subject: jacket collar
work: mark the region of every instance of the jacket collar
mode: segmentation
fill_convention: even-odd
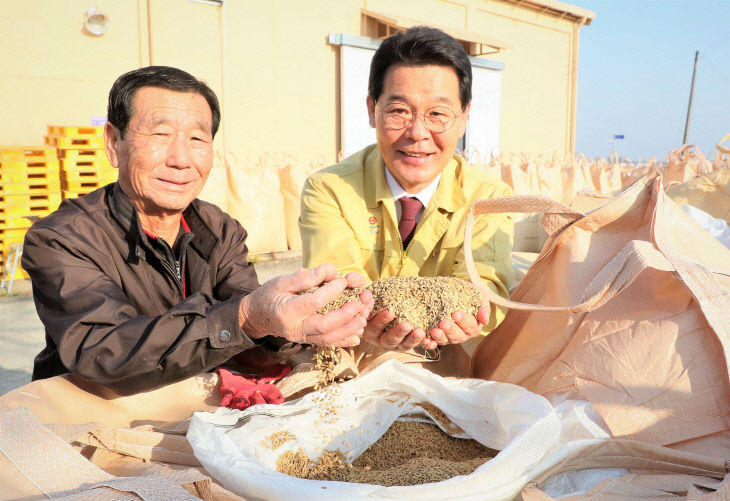
[[[373,144],[365,154],[364,162],[365,190],[364,194],[367,207],[374,210],[380,203],[384,203],[387,199],[392,199],[392,195],[385,176],[385,164],[377,146]]]
[[[462,189],[464,166],[466,162],[464,158],[458,155],[454,155],[442,172],[440,183],[429,205],[436,204],[435,208],[451,213],[455,211],[466,203],[466,197]],[[364,163],[365,187],[364,195],[367,207],[373,209],[387,200],[392,199],[392,194],[386,180],[384,162],[377,145],[373,145],[365,153]]]
[[[452,213],[465,205],[467,199],[463,191],[464,171],[466,160],[458,155],[454,155],[442,172],[441,180],[432,200],[436,208]]]
[[[146,236],[139,223],[136,207],[122,190],[118,183],[114,183],[108,195],[110,212],[125,234],[125,238],[130,245],[130,258],[144,259],[144,246],[150,247]],[[218,238],[204,221],[199,212],[199,203],[196,198],[182,213],[193,235],[191,245],[207,260],[218,243]]]

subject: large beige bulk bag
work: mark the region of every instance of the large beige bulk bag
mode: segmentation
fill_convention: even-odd
[[[478,168],[487,174],[500,180],[504,180],[504,167],[502,164],[494,162],[487,164],[470,164]]]
[[[707,160],[700,150],[693,145],[684,144],[679,148],[672,150],[667,154],[665,167],[663,173],[664,183],[669,186],[673,183],[683,183],[692,179],[700,175],[707,174],[713,170],[712,163]]]
[[[630,164],[624,165],[621,171],[622,185],[622,190],[626,189],[644,177],[659,171],[661,166],[655,157],[651,157],[646,163],[639,163],[634,165]]]
[[[717,149],[715,159],[712,166],[716,169],[727,167],[730,167],[730,133],[727,134],[717,143],[716,148]],[[728,142],[728,146],[723,146],[723,142]]]
[[[327,165],[324,158],[316,159],[308,163],[298,161],[292,157],[288,157],[283,161],[278,163],[278,171],[282,197],[283,196],[286,237],[288,248],[292,250],[298,250],[302,248],[301,238],[298,221],[300,213],[300,202],[302,189],[307,178],[311,174]]]
[[[287,245],[290,250],[302,249],[301,236],[298,227],[300,192],[301,194],[301,186],[297,190],[297,184],[292,170],[293,166],[289,163],[278,169],[279,178],[284,207],[285,229]]]
[[[556,163],[545,163],[534,164],[534,174],[536,177],[536,183],[541,189],[535,193],[544,194],[556,200],[565,201],[567,195],[565,195],[560,165]]]
[[[613,439],[588,445],[575,451],[532,480],[521,492],[521,501],[627,501],[651,500],[672,501],[726,501],[730,495],[730,465],[723,458],[713,458],[703,454],[694,454],[635,441],[619,439]],[[564,495],[567,490],[573,494]]]
[[[723,219],[730,224],[730,166],[714,171],[681,184],[674,184],[666,188],[667,193],[679,206],[690,205],[702,210],[716,218]]]
[[[210,172],[206,183],[200,193],[198,198],[214,204],[222,210],[226,211],[228,207],[228,175],[224,156],[221,151],[215,150],[213,166]]]
[[[107,389],[80,381],[73,382],[68,374],[37,381],[11,391],[0,397],[0,486],[0,500],[37,499],[53,498],[67,500],[134,500],[157,501],[202,499],[208,501],[246,501],[215,484],[202,468],[185,436],[187,421],[195,411],[213,411],[220,402],[217,374],[203,374],[168,386],[131,396],[117,396]]]
[[[570,203],[578,193],[587,191],[592,193],[596,189],[591,177],[590,166],[591,162],[584,154],[579,154],[573,162],[562,171],[563,193],[563,199],[565,203]]]
[[[610,161],[600,158],[596,163],[591,165],[591,174],[594,185],[597,192],[607,194],[615,194],[621,191],[622,185],[621,165],[618,159],[618,155],[612,154]]]
[[[572,208],[543,199],[544,220],[552,233],[537,259],[508,301],[486,290],[470,262],[471,222],[467,222],[464,248],[470,276],[492,303],[511,308],[503,322],[483,340],[473,355],[473,376],[516,384],[549,398],[567,396],[587,400],[597,409],[614,436],[730,459],[730,382],[727,375],[730,356],[730,252],[665,196],[660,176],[644,179],[611,201],[584,215]],[[474,203],[471,213],[535,211],[541,202],[533,198],[506,197]]]
[[[521,213],[523,214],[513,214],[514,231],[513,246],[513,251],[518,252],[538,252],[547,238],[547,234],[540,224],[540,216],[536,214]],[[536,176],[530,177],[527,172],[520,167],[514,156],[513,163],[503,166],[503,180],[513,189],[513,193],[517,195],[524,195],[532,193],[536,189],[540,188],[534,184]]]
[[[287,249],[286,232],[283,201],[276,166],[268,165],[265,157],[245,162],[239,161],[234,153],[228,153],[225,159],[228,181],[228,213],[240,222],[248,233],[246,242],[250,256],[254,255]]]

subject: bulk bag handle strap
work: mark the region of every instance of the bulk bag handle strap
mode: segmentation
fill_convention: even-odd
[[[464,243],[465,264],[470,280],[481,291],[484,298],[489,303],[513,309],[540,311],[568,311],[572,313],[580,313],[592,311],[599,307],[628,287],[638,275],[649,268],[667,271],[675,271],[669,260],[648,241],[638,240],[629,241],[595,276],[586,288],[578,303],[573,305],[550,306],[522,303],[503,298],[486,285],[478,273],[474,264],[472,249],[473,229],[475,217],[483,214],[513,212],[544,212],[543,225],[551,236],[583,218],[584,214],[564,204],[540,195],[515,195],[477,201],[472,204],[466,220]]]

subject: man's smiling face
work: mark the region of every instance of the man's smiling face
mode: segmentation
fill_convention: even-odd
[[[109,123],[106,127],[107,150],[113,165],[119,168],[119,183],[125,193],[135,204],[142,215],[155,216],[178,213],[185,209],[201,191],[211,170],[213,161],[212,113],[207,101],[198,93],[180,92],[154,87],[143,87],[137,91],[132,102],[132,114],[123,140],[119,131]]]
[[[418,66],[394,65],[387,69],[384,80],[383,90],[376,104],[369,95],[367,101],[371,127],[375,127],[378,146],[387,168],[402,187],[410,193],[417,193],[427,186],[440,174],[454,154],[459,138],[464,135],[469,107],[462,112],[457,74],[452,67],[435,65]],[[417,116],[410,125],[400,130],[386,129],[378,107],[384,107],[392,103],[405,104]],[[438,133],[433,132],[424,125],[423,113],[436,106],[451,108],[457,115],[455,123],[449,130]]]

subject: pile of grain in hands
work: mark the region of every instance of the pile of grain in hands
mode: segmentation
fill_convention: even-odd
[[[394,324],[407,321],[415,328],[420,328],[427,331],[437,326],[439,322],[457,311],[463,311],[470,315],[475,316],[483,301],[480,291],[472,283],[453,277],[390,277],[373,281],[366,289],[373,293],[374,303],[370,318],[385,310],[389,310],[395,314]],[[323,314],[337,309],[350,301],[358,300],[363,289],[345,289],[342,294],[317,312]]]
[[[406,321],[410,323],[414,328],[420,328],[427,332],[431,329],[437,327],[441,320],[448,318],[456,311],[463,311],[472,316],[476,316],[478,308],[482,305],[483,301],[480,291],[472,283],[453,277],[391,277],[376,280],[367,287],[375,299],[372,316],[384,310],[389,310],[396,315],[393,325]]]
[[[374,304],[369,319],[387,309],[396,316],[388,327],[407,321],[415,328],[420,328],[427,332],[456,311],[462,311],[475,317],[483,301],[480,291],[472,283],[453,277],[389,277],[374,281],[366,288],[373,294]],[[334,383],[336,375],[334,370],[339,360],[338,349],[319,345],[316,349],[315,367],[319,372],[319,379],[315,389],[324,388]],[[347,288],[340,295],[317,312],[324,314],[340,308],[350,301],[357,301],[364,290]]]

